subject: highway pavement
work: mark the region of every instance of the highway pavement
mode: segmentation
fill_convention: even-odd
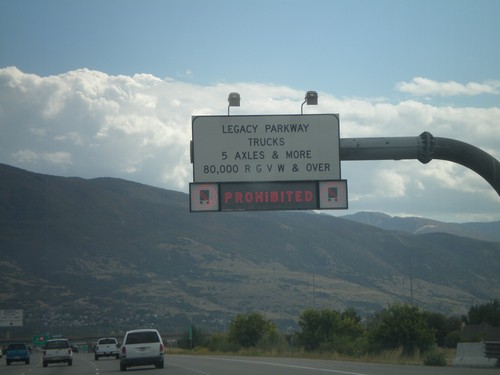
[[[23,363],[14,363],[9,366],[5,365],[5,358],[1,359],[0,370],[0,375],[123,375],[130,373],[129,375],[326,375],[330,374],[343,375],[500,375],[500,369],[450,367],[452,366],[443,367],[373,364],[340,361],[310,360],[292,358],[238,357],[227,356],[175,355],[166,354],[165,369],[157,369],[152,366],[134,367],[129,369],[125,372],[119,372],[119,360],[112,358],[102,358],[95,362],[93,353],[74,353],[72,367],[65,364],[50,364],[44,369],[42,365],[40,353],[35,352],[31,356],[31,363],[27,365]]]

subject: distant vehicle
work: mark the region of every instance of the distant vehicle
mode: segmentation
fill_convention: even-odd
[[[7,346],[7,348],[5,352],[6,356],[6,364],[7,366],[14,362],[25,362],[25,364],[30,364],[30,356],[29,351],[27,347],[24,343],[12,343]]]
[[[109,357],[114,356],[118,360],[120,354],[118,341],[114,338],[100,338],[97,342],[96,349],[95,347],[94,357],[96,361],[101,357]]]
[[[78,346],[71,344],[70,347],[73,353],[78,353],[79,351],[79,350]]]
[[[153,365],[157,368],[164,368],[164,346],[160,335],[158,331],[154,329],[142,329],[138,330],[127,331],[123,340],[120,352],[120,371],[125,371],[127,367],[149,365]]]
[[[43,367],[47,367],[48,363],[56,363],[67,362],[68,366],[72,366],[72,351],[69,343],[67,339],[53,339],[47,341],[44,347],[43,354]]]

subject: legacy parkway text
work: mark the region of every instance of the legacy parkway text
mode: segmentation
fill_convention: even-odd
[[[259,131],[259,128],[263,130],[265,134],[288,133],[308,133],[309,124],[265,124],[262,128],[255,124],[239,125],[226,124],[222,126],[222,134],[252,134],[256,135]],[[247,137],[249,147],[276,147],[285,145],[285,139],[282,137]]]
[[[266,134],[273,133],[307,133],[310,124],[265,124],[264,127],[264,131]],[[242,125],[234,125],[228,124],[222,126],[222,134],[237,134],[241,133],[254,134],[258,133],[259,125],[254,124]]]

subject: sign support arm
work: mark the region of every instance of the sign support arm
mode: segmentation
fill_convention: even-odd
[[[446,160],[460,164],[474,171],[486,180],[500,196],[500,162],[488,153],[472,145],[454,139],[439,137],[433,137],[431,133],[425,132],[416,137],[392,137],[370,138],[340,138],[340,161],[369,160],[391,160],[416,159],[425,164],[434,159]]]

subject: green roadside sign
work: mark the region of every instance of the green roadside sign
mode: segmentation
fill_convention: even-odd
[[[34,337],[33,335],[33,340],[32,340],[34,348],[35,347],[40,347],[44,346],[46,342],[49,338],[47,335],[36,335]]]

